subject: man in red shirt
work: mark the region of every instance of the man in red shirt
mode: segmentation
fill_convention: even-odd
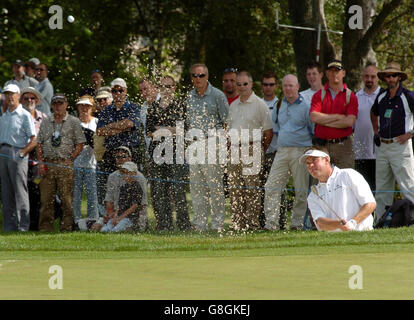
[[[353,128],[358,112],[358,101],[354,93],[344,84],[343,79],[346,73],[340,60],[334,60],[327,65],[326,75],[329,81],[323,87],[313,95],[310,111],[310,118],[315,124],[315,135],[313,140],[313,144],[326,147],[331,157],[332,163],[340,168],[354,168],[353,133]]]

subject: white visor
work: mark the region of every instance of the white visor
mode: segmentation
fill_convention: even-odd
[[[76,104],[76,105],[83,104],[93,106],[93,105],[90,101],[89,99],[83,99],[79,100]]]
[[[308,156],[317,157],[327,157],[329,161],[330,159],[330,158],[328,154],[322,151],[314,149],[311,149],[307,151],[300,157],[299,162],[303,164],[305,163],[306,159]]]

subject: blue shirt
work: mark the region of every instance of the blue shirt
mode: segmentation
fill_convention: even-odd
[[[186,120],[188,125],[188,129],[197,128],[202,130],[205,135],[208,135],[208,129],[222,129],[228,116],[229,108],[226,96],[219,90],[209,83],[206,92],[200,97],[195,89],[191,90],[188,95],[187,101],[188,105],[187,110],[187,116]]]
[[[124,105],[118,110],[116,108],[113,103],[109,106],[103,109],[103,110],[99,115],[98,120],[97,129],[104,127],[112,123],[127,119],[133,122],[134,127],[128,130],[118,134],[111,136],[106,136],[105,139],[104,146],[108,149],[115,149],[121,146],[134,147],[138,147],[140,142],[140,127],[141,123],[140,118],[140,114],[141,110],[137,105],[131,102],[127,99]]]
[[[38,90],[42,97],[41,104],[37,106],[36,105],[36,109],[44,113],[48,116],[52,115],[51,114],[51,99],[53,95],[54,91],[53,87],[48,78],[45,78],[44,80],[37,85],[36,85],[35,89]]]
[[[24,109],[20,103],[19,105],[12,113],[8,110],[1,116],[0,121],[0,144],[5,143],[17,148],[24,148],[29,142],[31,137],[36,136],[35,125],[32,117],[30,113]]]
[[[312,145],[312,137],[314,128],[314,124],[310,119],[309,113],[310,107],[307,101],[299,94],[298,100],[290,104],[284,97],[280,108],[276,125],[278,133],[278,143],[277,147],[307,147]]]
[[[400,84],[396,94],[393,98],[390,98],[390,94],[388,89],[383,92],[378,94],[371,110],[375,116],[379,116],[379,135],[383,138],[390,139],[406,133],[411,130],[413,130],[414,121],[413,117],[414,107],[414,92],[411,91],[405,88]]]

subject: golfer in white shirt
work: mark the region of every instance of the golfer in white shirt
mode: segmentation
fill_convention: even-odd
[[[312,187],[312,191],[307,198],[309,208],[313,219],[319,231],[364,231],[373,229],[373,218],[372,213],[376,207],[375,199],[368,184],[362,175],[353,169],[341,169],[331,165],[329,156],[323,147],[313,147],[304,152],[299,161],[306,164],[309,172],[319,183]]]

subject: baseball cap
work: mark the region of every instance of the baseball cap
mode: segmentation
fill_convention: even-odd
[[[124,88],[127,88],[127,85],[124,79],[120,78],[118,78],[114,79],[111,83],[111,88],[115,87],[117,85]]]
[[[300,157],[299,162],[302,164],[304,164],[306,160],[306,158],[310,156],[313,157],[327,157],[329,161],[330,160],[330,156],[326,153],[320,150],[315,149],[312,149],[308,150]]]
[[[339,60],[333,60],[328,64],[327,69],[334,68],[339,69],[337,70],[342,70],[343,68],[342,62]]]
[[[19,93],[20,95],[20,89],[17,85],[13,84],[8,84],[3,90],[4,93],[9,92],[15,93]]]
[[[52,104],[57,101],[60,101],[67,102],[67,99],[65,95],[60,93],[57,93],[52,97],[51,102]]]
[[[118,151],[120,150],[128,153],[129,156],[132,157],[132,154],[129,148],[125,146],[121,146],[116,149]]]
[[[36,66],[40,64],[40,60],[37,58],[34,57],[28,60],[32,62],[35,63]]]
[[[106,98],[112,98],[112,94],[105,90],[99,90],[95,98],[97,99]]]
[[[24,66],[24,62],[22,60],[18,59],[12,64],[16,65],[16,64],[20,66]]]
[[[126,170],[130,172],[134,172],[137,173],[138,171],[137,165],[135,163],[131,162],[125,162],[121,167],[121,168]]]

